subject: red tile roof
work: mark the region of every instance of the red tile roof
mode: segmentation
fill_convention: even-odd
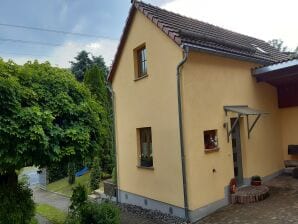
[[[135,12],[137,10],[141,12],[165,33],[179,46],[188,45],[194,48],[203,49],[208,52],[215,51],[220,54],[231,54],[258,62],[265,65],[280,61],[289,59],[289,55],[280,52],[265,41],[234,32],[203,22],[174,13],[139,1],[134,1],[132,5],[122,37],[109,75],[109,81],[112,81],[123,47],[129,28]]]

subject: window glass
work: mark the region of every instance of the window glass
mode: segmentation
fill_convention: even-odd
[[[140,166],[145,167],[153,167],[153,163],[152,146],[152,141],[151,128],[149,127],[147,128],[142,128],[138,129],[139,134],[140,150]]]

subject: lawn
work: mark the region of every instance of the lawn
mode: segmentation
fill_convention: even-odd
[[[67,214],[56,208],[52,206],[45,204],[38,204],[36,207],[36,212],[40,215],[47,219],[53,224],[62,224],[64,223],[67,216]]]
[[[79,177],[76,177],[76,181],[74,185],[70,185],[68,182],[68,177],[64,178],[54,182],[47,185],[47,190],[54,192],[57,192],[69,197],[71,197],[72,193],[72,188],[77,184],[81,184],[87,186],[87,189],[89,189],[88,184],[89,186],[90,172],[89,172],[84,175]]]
[[[31,224],[38,224],[38,220],[37,222],[36,218],[33,218],[30,223]]]

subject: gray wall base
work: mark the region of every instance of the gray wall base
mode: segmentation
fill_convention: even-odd
[[[211,203],[205,206],[199,208],[195,210],[190,211],[190,218],[192,222],[194,222],[205,217],[210,214],[221,208],[230,204],[230,190],[229,186],[226,186],[224,189],[225,193],[225,197],[224,198],[217,201]]]
[[[156,210],[157,210],[163,213],[183,218],[185,218],[185,215],[184,208],[179,207],[162,202],[131,193],[125,191],[119,190],[118,191],[118,199],[120,203],[132,204],[133,205],[139,206],[145,209]]]
[[[157,210],[167,214],[169,214],[183,218],[185,218],[184,208],[179,207],[162,202],[131,193],[122,190],[118,190],[119,200],[120,203],[124,203],[136,205],[142,207],[146,209]],[[230,204],[230,190],[229,186],[224,187],[225,194],[224,198],[194,210],[189,210],[189,215],[192,223],[203,218],[221,208],[226,206]],[[264,177],[261,179],[265,182],[270,180],[282,174],[283,173],[283,169]],[[250,178],[244,178],[244,185],[250,185]]]

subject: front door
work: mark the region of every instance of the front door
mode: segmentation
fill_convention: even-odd
[[[239,121],[238,121],[231,135],[232,139],[233,156],[234,174],[235,177],[237,181],[237,185],[240,186],[243,184],[243,175],[242,162],[241,145],[240,132],[240,128]],[[231,120],[231,127],[236,119],[234,118],[233,118]]]

